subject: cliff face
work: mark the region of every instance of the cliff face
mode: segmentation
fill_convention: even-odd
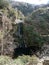
[[[32,5],[27,4],[29,3],[22,3],[24,4],[20,3],[15,4],[17,5],[14,4],[13,8],[9,6],[10,7],[6,7],[2,9],[0,9],[1,13],[0,14],[0,54],[8,55],[12,56],[15,48],[19,47],[20,50],[20,48],[24,49],[22,48],[23,46],[25,51],[29,45],[29,47],[31,46],[37,45],[36,46],[36,47],[40,46],[41,48],[44,42],[46,43],[49,43],[49,38],[45,37],[44,39],[42,36],[43,34],[47,34],[45,35],[49,36],[48,33],[49,35],[49,7],[44,8],[44,5],[43,8],[38,6],[36,11],[36,6],[34,11],[34,7],[32,7]],[[42,48],[43,49],[38,51],[37,49],[37,54],[38,56],[43,56],[43,54],[46,55],[49,50],[49,47],[48,49],[47,45],[46,45]],[[23,23],[20,22],[23,22],[24,16],[24,15],[28,15],[28,13],[32,13],[31,12],[33,13],[27,18],[26,19],[23,26]],[[29,52],[29,48],[28,49],[25,53],[24,51],[25,54],[28,50]],[[42,55],[40,55],[40,51],[42,51],[41,54]],[[14,8],[17,10],[12,9]],[[20,12],[21,10],[22,12],[23,13]],[[35,46],[34,48],[36,49]],[[39,32],[39,36],[38,34]],[[40,36],[41,34],[41,38]],[[45,47],[45,51],[44,49]],[[32,49],[31,51],[33,51]],[[39,51],[39,55],[38,53]],[[16,23],[18,24],[15,24]],[[48,54],[49,56],[49,53]]]
[[[1,22],[0,27],[0,54],[7,54],[5,55],[10,54],[11,54],[12,51],[13,53],[13,38],[11,34],[10,33],[11,29],[12,31],[12,22],[7,16],[2,13],[2,15],[0,12],[0,24]]]

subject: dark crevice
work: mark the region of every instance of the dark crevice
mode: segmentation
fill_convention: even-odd
[[[40,47],[31,46],[29,47],[19,47],[14,49],[13,58],[15,58],[19,56],[25,55],[29,55],[32,56],[30,55],[36,54],[36,52],[40,50]]]

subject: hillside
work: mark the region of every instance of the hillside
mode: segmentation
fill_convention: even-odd
[[[39,8],[41,8],[44,7],[42,8],[49,7],[49,3],[47,4],[36,5],[23,2],[21,2],[9,0],[9,2],[12,6],[14,9],[18,9],[20,11],[26,16],[30,15],[33,11]]]
[[[18,2],[11,1],[7,2],[3,0],[1,0],[0,3],[0,55],[7,55],[13,57],[11,58],[15,58],[19,56],[26,55],[26,56],[29,55],[27,56],[31,55],[32,57],[33,54],[39,57],[40,57],[44,56],[42,54],[46,55],[47,54],[49,55],[49,53],[48,54],[47,52],[49,52],[49,48],[49,44],[46,43],[49,43],[49,4],[43,5],[37,6],[39,5],[34,6],[36,5],[32,5],[27,3],[21,2],[22,3]],[[44,48],[46,48],[46,51],[45,50]],[[26,59],[25,60],[26,62]]]
[[[35,6],[36,5],[34,5],[27,3],[23,2],[19,2],[15,1],[17,2],[13,1],[10,1],[10,5],[11,4],[13,8],[20,10],[25,16],[29,15],[33,10]]]
[[[43,7],[41,8],[40,8],[36,10],[33,11],[31,15],[27,18],[28,22],[26,23],[28,23],[32,25],[33,25],[34,28],[38,33],[43,34],[49,34],[49,7],[44,7],[46,8]]]
[[[12,56],[14,48],[16,47],[16,44],[14,42],[15,37],[13,37],[13,32],[14,34],[16,30],[17,33],[17,27],[14,23],[16,19],[21,20],[19,19],[24,19],[24,15],[18,10],[16,10],[13,8],[12,7],[9,3],[9,2],[5,0],[6,1],[2,0],[0,2],[1,3],[0,6],[0,56],[1,54],[6,55],[11,55]],[[6,3],[5,4],[5,2],[6,2]],[[9,4],[6,4],[7,3]],[[3,7],[3,5],[4,5],[4,6]],[[7,50],[8,50],[8,51],[7,52]]]

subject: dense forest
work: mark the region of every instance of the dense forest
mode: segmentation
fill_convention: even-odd
[[[39,62],[40,64],[40,60],[41,62],[42,64],[42,61],[41,61],[43,58],[44,61],[43,57],[47,57],[48,56],[49,58],[49,4],[41,5],[37,6],[39,5],[34,5],[33,3],[33,5],[28,3],[22,2],[24,3],[20,2],[15,1],[17,2],[10,0],[0,0],[0,57],[1,59],[4,58],[2,59],[4,60],[0,60],[1,65],[4,65],[2,64],[6,65],[6,63],[10,63],[10,59],[13,63],[7,65],[33,65],[37,64],[35,65],[41,65],[39,64],[37,63]],[[47,64],[43,62],[43,64],[44,65],[45,65]],[[7,62],[6,60],[7,58]]]

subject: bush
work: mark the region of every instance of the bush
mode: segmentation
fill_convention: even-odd
[[[9,4],[7,0],[0,0],[0,9],[5,8],[3,7],[8,7]]]
[[[11,59],[10,57],[4,56],[0,56],[0,65],[27,65],[27,63],[30,63],[35,64],[36,63],[37,65],[38,61],[38,59],[34,54],[32,57],[23,55],[24,56],[20,56],[16,59]]]
[[[31,25],[25,24],[24,29],[24,39],[27,46],[37,46],[41,47],[43,45],[44,41],[43,37],[41,37],[39,33],[35,31],[33,25]]]

